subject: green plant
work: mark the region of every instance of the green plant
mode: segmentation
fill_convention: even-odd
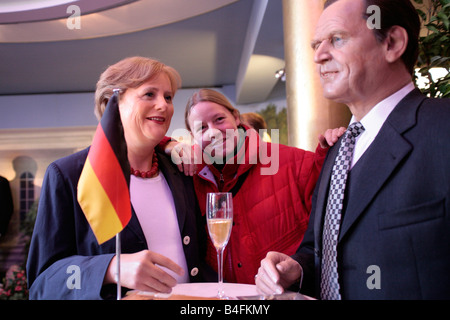
[[[449,74],[450,65],[450,0],[433,0],[429,1],[417,0],[413,0],[420,6],[417,10],[422,21],[425,31],[419,39],[419,56],[417,66],[422,77],[426,78],[427,86],[421,91],[431,97],[450,97],[450,72]],[[447,72],[445,76],[434,80],[430,70],[434,68],[444,68]]]

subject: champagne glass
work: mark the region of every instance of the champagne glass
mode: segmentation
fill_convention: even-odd
[[[233,217],[232,193],[221,192],[223,193],[207,193],[207,224],[210,237],[217,251],[218,271],[218,296],[221,300],[226,298],[223,288],[223,253],[229,239],[231,233]]]

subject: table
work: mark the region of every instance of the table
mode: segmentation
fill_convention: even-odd
[[[217,293],[218,284],[215,282],[205,282],[201,283],[186,283],[178,284],[172,289],[172,293],[168,294],[149,292],[145,292],[136,290],[130,291],[124,299],[125,300],[218,300]],[[224,283],[223,286],[225,293],[230,300],[313,300],[312,298],[293,292],[286,292],[285,294],[266,297],[259,295],[255,285],[231,283]]]

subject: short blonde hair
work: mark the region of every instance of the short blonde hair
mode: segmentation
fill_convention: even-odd
[[[145,82],[163,73],[167,75],[171,84],[173,95],[181,86],[181,78],[178,72],[173,68],[164,64],[158,60],[136,56],[126,58],[107,68],[101,75],[97,83],[95,95],[95,107],[94,112],[98,120],[100,120],[106,107],[108,101],[113,94],[113,89],[121,89],[122,94],[129,88],[137,88]]]
[[[186,128],[190,131],[192,131],[190,127],[188,119],[191,112],[192,108],[200,102],[206,101],[216,103],[224,107],[234,116],[240,118],[240,114],[239,110],[235,108],[225,96],[219,92],[211,89],[204,89],[199,90],[192,95],[189,99],[186,106],[185,113],[185,122]]]

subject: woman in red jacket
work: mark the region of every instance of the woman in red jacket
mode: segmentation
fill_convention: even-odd
[[[288,146],[263,142],[256,131],[242,124],[238,110],[234,108],[225,96],[215,90],[202,89],[192,95],[187,104],[185,114],[186,127],[191,133],[195,142],[202,150],[201,164],[197,165],[197,172],[194,176],[194,184],[202,214],[205,214],[207,192],[232,192],[234,212],[232,232],[224,254],[224,279],[228,282],[249,283],[253,284],[260,262],[266,255],[268,251],[278,251],[290,255],[296,252],[307,227],[311,206],[312,194],[329,145],[335,142],[342,133],[342,129],[328,130],[325,136],[319,138],[320,143],[315,153]],[[217,270],[217,254],[212,242],[208,239],[207,262]]]

